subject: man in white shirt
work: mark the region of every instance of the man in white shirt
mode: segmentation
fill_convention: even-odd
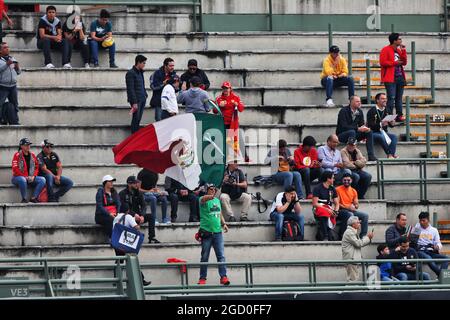
[[[167,84],[164,87],[161,95],[161,99],[162,119],[165,119],[177,115],[179,111],[178,109],[178,105],[176,93],[179,87],[179,76],[174,76],[169,79]]]
[[[123,213],[119,213],[115,218],[113,222],[113,230],[116,223],[119,223],[123,216],[125,215],[125,219],[123,225],[127,227],[133,228],[137,230],[140,230],[140,225],[144,223],[144,218],[143,216],[135,215],[134,217],[129,214]],[[147,286],[151,284],[151,281],[146,281],[142,272],[141,271],[141,275],[143,286]],[[126,254],[125,253],[119,250],[115,249],[115,252],[116,256],[123,256]]]
[[[428,212],[421,212],[419,215],[419,223],[416,224],[415,229],[421,232],[420,233],[417,242],[417,247],[418,257],[422,259],[448,259],[448,257],[439,253],[442,247],[438,230],[430,225],[430,218]],[[428,263],[428,265],[433,271],[438,277],[442,269],[448,269],[448,261],[440,263],[432,262]]]

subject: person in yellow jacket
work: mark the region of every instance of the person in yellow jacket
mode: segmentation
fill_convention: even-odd
[[[326,90],[326,105],[330,107],[334,107],[334,103],[332,99],[333,89],[338,87],[347,86],[348,90],[349,98],[351,98],[354,94],[354,82],[352,77],[348,75],[348,69],[347,62],[344,57],[339,54],[340,50],[338,46],[332,45],[329,50],[329,55],[324,59],[323,64],[323,69],[321,75],[321,84]]]

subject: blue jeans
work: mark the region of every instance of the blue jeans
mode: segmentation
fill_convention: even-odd
[[[300,173],[296,171],[292,171],[294,172],[278,172],[272,176],[275,182],[281,185],[283,185],[284,189],[285,189],[290,186],[294,183],[294,187],[295,187],[298,198],[301,199],[305,196],[303,196],[302,187],[302,179]]]
[[[62,65],[70,63],[72,47],[67,39],[63,38],[61,42],[57,42],[46,38],[37,40],[37,49],[43,50],[45,65],[52,63],[51,54],[51,49],[61,50],[62,54]]]
[[[351,137],[357,139],[357,141],[360,141],[366,139],[366,145],[367,151],[369,158],[374,157],[374,153],[373,144],[374,144],[373,133],[372,131],[368,132],[361,132],[354,130],[350,130],[343,132],[338,135],[338,138],[341,143],[347,143],[348,139]]]
[[[444,255],[436,253],[430,252],[426,252],[422,250],[417,251],[419,259],[448,259],[448,257]],[[446,261],[446,262],[439,263],[433,262],[429,262],[428,265],[437,276],[439,276],[442,269],[448,269],[448,264],[450,263]],[[440,267],[437,265],[440,264]]]
[[[395,275],[395,279],[396,278],[400,281],[414,280],[418,280],[422,278],[424,279],[422,280],[429,280],[431,279],[429,274],[425,272],[419,272],[419,279],[416,279],[416,273],[414,272],[412,273],[399,273]]]
[[[302,240],[304,237],[304,216],[293,212],[287,213],[280,213],[275,210],[275,211],[271,212],[270,215],[270,219],[275,222],[275,239],[281,239],[284,221],[296,221],[299,225],[302,236]]]
[[[299,169],[298,171],[301,175],[303,183],[305,187],[305,191],[306,195],[312,194],[311,189],[311,182],[315,180],[315,179],[319,179],[323,172],[323,168],[302,168],[304,169]]]
[[[0,110],[1,110],[7,98],[10,103],[14,105],[15,109],[16,119],[2,119],[2,114],[0,114],[0,119],[3,123],[1,124],[6,124],[6,123],[18,125],[19,124],[18,111],[19,113],[18,104],[18,93],[17,86],[9,87],[0,86]]]
[[[391,83],[385,83],[385,86],[387,95],[387,99],[388,99],[386,107],[387,111],[389,114],[393,114],[394,103],[395,104],[396,114],[398,115],[402,115],[402,100],[404,89],[405,84],[405,80],[401,77],[396,77],[395,82]]]
[[[391,143],[389,146],[386,142],[382,133],[380,132],[373,132],[373,138],[375,143],[379,143],[382,147],[386,155],[394,155],[396,154],[397,136],[393,134],[389,133],[387,133],[390,139],[391,139]]]
[[[73,184],[72,180],[66,177],[62,176],[61,175],[60,181],[60,185],[56,185],[54,180],[54,176],[51,174],[47,174],[42,176],[45,177],[49,201],[54,200],[58,201],[60,197],[64,196],[73,186]],[[56,192],[53,191],[54,187],[59,187],[59,190]]]
[[[107,48],[102,48],[101,43],[94,40],[89,40],[89,44],[91,55],[91,60],[94,64],[98,64],[98,56],[99,48],[101,49],[105,49],[109,51],[109,62],[112,66],[115,62],[115,50],[116,52],[115,42],[111,47]]]
[[[371,174],[361,169],[356,169],[358,170],[352,170],[352,174],[353,180],[352,185],[356,190],[358,193],[358,198],[360,199],[364,199],[367,191],[370,185],[372,177]]]
[[[155,121],[159,121],[162,120],[162,110],[160,105],[157,105],[153,106],[155,109]]]
[[[380,280],[383,282],[397,282],[400,280],[394,277],[391,277],[383,276],[379,278],[381,279]]]
[[[353,212],[345,209],[340,209],[339,212],[339,216],[338,214],[337,220],[340,224],[340,228],[339,233],[341,239],[342,239],[343,234],[347,228],[347,220],[352,216],[354,216],[358,217],[361,222],[361,225],[360,238],[362,238],[367,235],[368,229],[368,223],[369,217],[367,213],[356,211]]]
[[[132,115],[131,128],[131,133],[134,133],[139,130],[140,124],[146,103],[146,100],[144,100],[138,103],[138,110]]]
[[[345,77],[334,79],[326,77],[325,77],[321,80],[321,84],[326,90],[326,92],[327,100],[332,98],[333,90],[335,88],[341,87],[344,86],[348,86],[348,92],[349,98],[353,96],[354,96],[354,82],[353,77],[349,76],[351,77]]]
[[[167,196],[161,195],[157,193],[148,192],[144,193],[144,201],[150,204],[152,218],[154,222],[156,219],[156,208],[157,202],[161,202],[162,218],[163,220],[166,219],[168,201]]]
[[[27,187],[28,183],[25,177],[21,176],[16,176],[12,178],[11,183],[19,187],[22,198],[22,199],[26,199],[27,193]],[[36,176],[34,180],[30,185],[35,188],[33,193],[32,198],[38,198],[39,195],[44,187],[46,183],[46,182],[45,178],[40,176]]]
[[[200,262],[208,262],[211,249],[212,246],[217,257],[217,262],[225,262],[224,249],[224,241],[222,232],[218,233],[214,233],[210,236],[202,239],[202,245],[201,258]],[[200,268],[200,279],[207,279],[207,266],[203,264]],[[226,265],[220,265],[218,268],[220,277],[223,277],[227,275]]]

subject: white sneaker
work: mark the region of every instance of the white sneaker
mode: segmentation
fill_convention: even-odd
[[[155,220],[155,226],[159,225],[161,223],[157,220]]]
[[[45,66],[45,67],[49,69],[52,69],[56,67],[51,63],[50,63]]]
[[[332,99],[328,99],[326,102],[326,105],[329,107],[334,107],[335,105]]]
[[[86,69],[90,69],[90,64],[89,63],[85,63],[85,67]]]
[[[68,63],[64,65],[63,68],[66,69],[72,69],[72,67],[70,63]]]

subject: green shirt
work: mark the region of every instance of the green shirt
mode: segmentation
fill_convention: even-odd
[[[215,233],[219,233],[222,231],[221,224],[221,204],[219,199],[215,198],[206,202],[202,204],[201,202],[202,196],[200,199],[200,228],[206,231]]]

